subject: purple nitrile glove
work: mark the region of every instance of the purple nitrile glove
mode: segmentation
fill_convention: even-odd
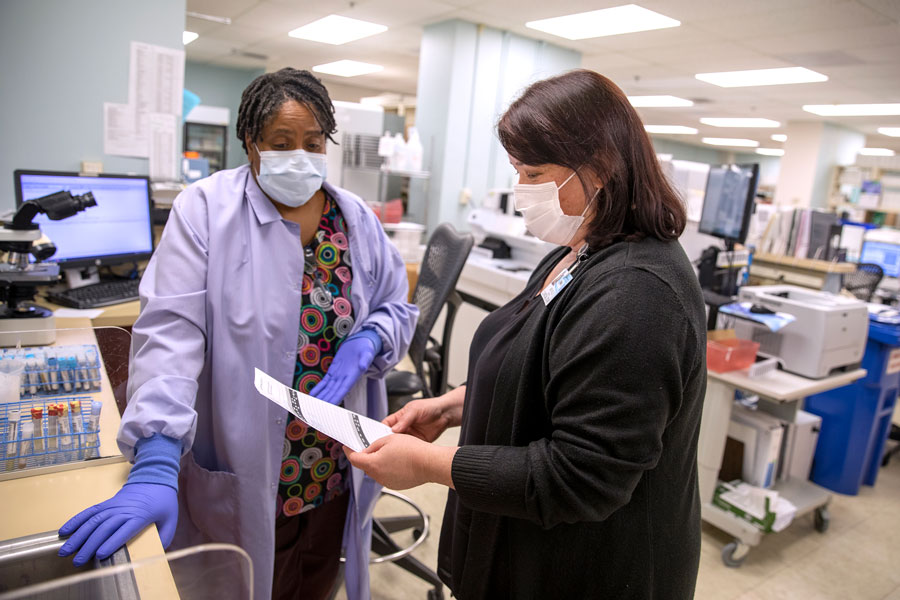
[[[382,347],[381,338],[372,330],[365,329],[344,340],[338,349],[333,361],[323,379],[310,391],[310,395],[319,399],[335,405],[339,404],[357,381],[367,370]]]
[[[100,560],[110,556],[149,524],[156,522],[163,547],[167,547],[174,536],[178,513],[177,486],[181,441],[158,434],[137,442],[135,462],[127,482],[112,498],[84,510],[68,521],[60,528],[59,533],[62,537],[71,536],[60,549],[59,556],[68,556],[78,551],[73,561],[76,566],[83,566],[95,553]]]

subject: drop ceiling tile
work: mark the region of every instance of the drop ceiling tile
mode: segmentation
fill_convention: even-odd
[[[741,40],[764,37],[773,37],[781,35],[791,36],[800,33],[839,28],[848,28],[883,25],[885,17],[854,1],[823,1],[816,4],[789,9],[775,9],[769,12],[746,15],[740,18],[706,19],[695,21],[693,25],[705,31],[719,35],[725,35],[735,40]]]
[[[213,16],[225,17],[233,19],[258,4],[260,0],[187,0],[186,5],[186,11],[196,12]]]
[[[372,22],[391,27],[397,27],[420,22],[424,20],[439,20],[443,16],[453,12],[457,8],[452,5],[442,1],[428,0],[367,0],[357,4],[352,8],[335,12],[337,14],[348,17]]]

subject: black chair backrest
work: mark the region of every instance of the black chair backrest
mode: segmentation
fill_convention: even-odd
[[[859,263],[856,271],[844,276],[844,280],[843,287],[858,298],[867,302],[870,302],[878,285],[883,278],[884,274],[882,267],[876,264],[870,263]]]
[[[450,223],[442,223],[434,231],[429,239],[419,271],[417,283],[411,300],[419,309],[420,313],[416,328],[409,348],[409,356],[418,373],[422,377],[422,366],[429,337],[442,308],[454,290],[459,276],[464,266],[474,241],[472,234],[459,234]]]

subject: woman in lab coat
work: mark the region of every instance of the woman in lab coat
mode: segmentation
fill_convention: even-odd
[[[692,599],[700,551],[696,448],[706,378],[704,308],[697,278],[677,239],[686,222],[684,208],[661,171],[640,119],[619,87],[595,72],[579,70],[533,84],[511,105],[498,124],[499,137],[518,176],[514,200],[533,236],[560,245],[537,266],[523,293],[484,319],[471,342],[467,384],[439,398],[414,401],[384,421],[397,433],[378,440],[363,452],[349,454],[351,462],[388,487],[401,489],[431,481],[450,486],[438,557],[438,574],[460,600],[509,598]],[[438,447],[431,444],[448,426],[462,425],[458,447]]]
[[[288,68],[260,76],[243,92],[236,129],[251,164],[217,173],[190,186],[176,199],[160,243],[141,281],[141,315],[134,325],[129,397],[118,438],[121,451],[135,462],[127,483],[115,497],[76,516],[60,532],[71,536],[60,554],[76,553],[76,563],[109,555],[147,524],[157,522],[164,545],[182,547],[210,541],[236,543],[252,557],[255,598],[325,598],[336,580],[342,545],[346,554],[346,588],[350,599],[367,598],[371,508],[381,487],[345,461],[340,444],[311,429],[254,390],[254,367],[295,388],[379,420],[387,414],[383,375],[406,353],[418,311],[407,302],[408,285],[404,264],[375,217],[359,197],[326,182],[325,143],[335,131],[334,108],[323,85],[311,73]]]

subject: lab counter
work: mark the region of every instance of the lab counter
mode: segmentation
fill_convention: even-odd
[[[67,519],[88,507],[112,497],[126,481],[130,466],[118,450],[116,439],[120,419],[105,367],[101,371],[101,390],[90,395],[103,403],[100,418],[100,458],[7,473],[0,476],[0,540],[8,540],[57,530]],[[150,526],[126,545],[132,563],[154,557],[161,558],[134,571],[135,582],[142,599],[178,597],[155,526]],[[97,343],[87,319],[57,319],[57,345]],[[55,556],[45,560],[58,560]]]

